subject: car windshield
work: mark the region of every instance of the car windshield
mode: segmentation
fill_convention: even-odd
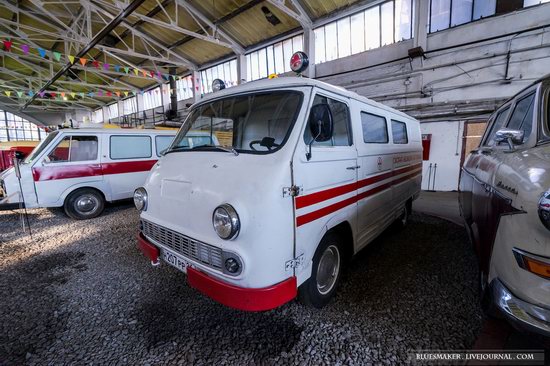
[[[170,148],[167,153],[179,151],[199,150],[226,151],[253,153],[268,153],[278,150],[285,142],[297,116],[302,100],[302,94],[294,91],[272,91],[252,94],[230,96],[200,105],[192,109]]]
[[[58,133],[58,131],[56,131],[49,134],[48,135],[45,139],[36,146],[23,162],[23,163],[27,164],[30,163],[36,159],[41,153],[50,143],[53,139],[54,140]]]

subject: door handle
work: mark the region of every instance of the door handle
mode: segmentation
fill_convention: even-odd
[[[358,166],[353,166],[345,168],[348,170],[355,170],[360,168],[360,166],[356,165]]]

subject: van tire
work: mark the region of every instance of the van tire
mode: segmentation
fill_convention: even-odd
[[[412,199],[409,199],[405,204],[404,208],[401,214],[396,221],[399,227],[404,228],[408,225],[409,221],[412,211]]]
[[[334,232],[328,232],[321,241],[317,249],[313,258],[311,277],[299,287],[298,296],[299,301],[305,305],[314,307],[319,309],[327,305],[335,294],[337,290],[342,274],[342,270],[344,255],[341,238]],[[321,264],[325,269],[325,273],[323,276],[323,268],[320,269]],[[332,271],[333,275],[328,275],[327,270]]]
[[[90,188],[82,188],[74,191],[66,198],[64,206],[65,213],[70,217],[76,220],[82,220],[94,218],[98,216],[103,212],[105,204],[105,200],[102,194],[98,190]]]

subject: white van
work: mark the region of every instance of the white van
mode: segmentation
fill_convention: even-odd
[[[363,248],[396,220],[406,223],[413,201],[420,191],[422,149],[419,122],[405,114],[351,92],[319,81],[297,77],[282,77],[253,82],[212,93],[194,105],[170,148],[153,168],[144,186],[136,191],[134,200],[141,213],[139,247],[156,265],[162,260],[187,273],[189,284],[218,302],[237,309],[259,311],[275,308],[298,296],[306,303],[318,307],[324,306],[335,293],[345,261]],[[220,143],[211,142],[191,148],[182,143],[187,135],[198,131],[216,136]]]
[[[131,198],[135,189],[143,184],[150,169],[173,140],[176,130],[86,129],[63,129],[51,133],[27,157],[18,164],[21,178],[17,178],[17,170],[13,167],[0,174],[0,209],[16,208],[24,206],[28,208],[47,207],[63,207],[67,215],[75,219],[86,219],[98,216],[103,210],[105,201],[112,201]]]

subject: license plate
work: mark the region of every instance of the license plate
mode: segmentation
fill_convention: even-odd
[[[188,261],[175,253],[171,251],[164,249],[161,250],[162,258],[163,260],[169,264],[175,267],[181,271],[185,273],[187,273],[187,267],[191,267],[194,268],[193,264]]]

